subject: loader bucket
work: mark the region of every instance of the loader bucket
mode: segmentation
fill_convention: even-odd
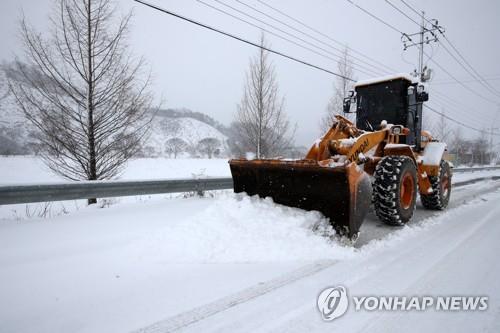
[[[235,193],[245,192],[249,195],[258,195],[262,197],[270,197],[277,203],[306,210],[313,210],[321,212],[327,217],[338,232],[351,238],[356,237],[371,202],[371,183],[367,174],[357,168],[355,163],[334,168],[321,166],[315,160],[284,161],[280,160],[256,160],[234,159],[229,162],[233,179]]]

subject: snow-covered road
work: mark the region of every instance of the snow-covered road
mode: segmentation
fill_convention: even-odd
[[[498,260],[500,229],[500,208],[499,204],[500,194],[497,190],[492,194],[481,196],[469,203],[431,220],[424,220],[411,227],[396,232],[382,241],[373,242],[363,247],[354,258],[333,263],[314,275],[297,281],[264,295],[185,327],[186,332],[250,332],[254,331],[305,332],[327,331],[356,332],[498,332],[500,328],[500,292],[499,288],[500,274],[500,264]],[[484,312],[442,312],[431,310],[424,312],[401,312],[363,311],[355,312],[352,306],[344,316],[332,322],[323,322],[315,306],[317,296],[323,288],[338,285],[346,286],[350,294],[367,296],[374,295],[428,296],[449,295],[489,295],[489,310]]]

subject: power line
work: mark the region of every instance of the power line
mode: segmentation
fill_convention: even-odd
[[[242,18],[232,14],[220,8],[216,7],[201,0],[195,0],[206,6],[224,14],[238,20],[272,35],[295,45],[327,59],[334,61],[339,61],[340,57],[330,52],[326,51],[328,53],[338,58],[339,59],[335,59],[330,56],[324,54],[301,44],[281,35],[246,20]],[[369,76],[374,75],[364,71],[357,68],[358,71]],[[313,44],[309,43],[306,40],[306,43],[310,44],[314,47],[318,47]],[[304,41],[303,39],[294,37],[302,41]],[[269,24],[263,23],[267,25]],[[325,49],[319,48],[323,50]],[[290,35],[289,33],[286,34]]]
[[[330,44],[323,41],[323,40],[319,39],[314,36],[287,23],[254,7],[240,0],[233,0],[250,9],[273,20],[274,21],[279,23],[295,31],[316,41],[328,47],[341,53],[341,55],[344,51]],[[366,65],[374,68],[378,71],[382,73],[387,74],[386,70],[374,65],[353,55],[350,55],[351,58],[357,61]],[[214,0],[218,2],[220,1]]]
[[[391,72],[396,72],[398,71],[377,60],[361,52],[354,49],[346,44],[341,42],[337,40],[317,29],[311,26],[279,9],[270,5],[264,1],[260,0],[256,0],[261,4],[283,16],[297,23],[301,26],[306,28],[313,32],[339,45],[348,49],[354,53],[359,55],[373,62],[380,66],[385,68]]]
[[[391,24],[382,19],[355,3],[351,0],[345,0],[362,11],[366,14],[378,21],[386,26],[402,35],[406,35],[404,33],[397,28]]]
[[[491,113],[489,115],[488,110],[481,108],[477,109],[473,107],[466,105],[462,98],[458,100],[447,95],[437,90],[433,89],[433,97],[432,101],[437,100],[438,103],[440,101],[446,105],[441,105],[446,108],[451,105],[454,111],[458,110],[462,112],[469,122],[474,122],[482,125],[482,121],[478,121],[478,119],[486,119],[487,122],[490,122]],[[471,110],[474,110],[474,112],[483,112],[483,117],[471,117]]]
[[[429,55],[422,50],[422,53],[426,55],[429,59],[429,60],[437,66],[452,78],[456,82],[469,91],[473,93],[477,96],[493,104],[497,105],[498,103],[486,97],[467,86],[461,82],[447,70],[441,65],[436,61],[432,59]],[[405,34],[395,27],[388,23],[382,19],[376,16],[367,10],[354,3],[352,0],[345,0],[347,1],[378,21],[382,23],[390,28],[408,38],[411,38],[406,34]],[[434,22],[432,26],[437,26]]]
[[[287,35],[322,51],[332,56],[337,58],[335,59],[327,55],[321,53],[312,49],[281,35],[246,20],[242,18],[232,14],[220,8],[214,6],[202,0],[195,0],[198,2],[206,6],[242,22],[266,32],[277,37],[309,51],[333,61],[338,61],[341,57],[321,47],[307,41],[297,36],[266,22],[255,17],[229,5],[223,2],[218,0],[213,0],[216,2],[235,11],[263,24],[281,32]],[[373,75],[381,75],[373,70],[360,65],[358,65],[356,69],[360,72],[370,76]],[[363,68],[362,70],[358,68]],[[367,71],[372,73],[365,72]]]
[[[440,64],[436,61],[432,59],[429,59],[429,61],[436,65],[436,66],[442,70],[456,82],[470,92],[471,92],[477,96],[495,105],[498,105],[498,102],[492,100],[486,97],[474,90],[469,87],[462,82],[460,81],[447,70]],[[424,54],[428,57],[430,56],[424,52]]]
[[[433,85],[443,85],[454,84],[458,84],[454,81],[432,81]],[[468,80],[460,80],[461,82],[466,83],[474,83],[480,81],[479,79],[470,79]],[[500,77],[493,77],[489,78],[485,78],[484,81],[499,81],[500,79]]]
[[[484,117],[471,117],[471,110],[476,110],[470,107],[465,104],[463,100],[458,100],[454,99],[443,93],[433,89],[432,98],[432,100],[428,102],[432,104],[434,103],[446,109],[451,109],[452,113],[451,115],[454,116],[455,114],[463,117],[467,122],[472,124],[478,127],[484,127],[484,119],[488,119],[486,114],[487,110],[479,109],[479,111],[484,111]]]
[[[196,25],[209,30],[220,34],[233,39],[247,44],[269,52],[296,62],[316,69],[338,77],[340,77],[349,81],[354,82],[356,81],[351,78],[347,77],[340,74],[305,61],[286,54],[255,43],[238,36],[232,34],[213,27],[195,20],[162,8],[144,1],[140,0],[132,0],[134,1],[148,7],[177,18],[182,20]]]
[[[404,0],[400,0],[403,4],[409,8],[415,13],[420,16],[422,14],[419,11],[414,8]],[[437,23],[431,21],[431,20],[424,18],[425,21],[433,26],[435,26]]]
[[[463,87],[477,96],[487,101],[496,105],[498,103],[484,96],[473,89],[469,87],[462,82],[461,82],[440,64],[422,50],[420,51],[430,59],[427,60],[433,63],[446,73],[455,81]],[[440,43],[444,50],[463,68],[474,78],[476,78],[474,74],[472,74],[470,70],[464,66],[464,64],[442,43]],[[415,21],[404,12],[391,3],[390,1],[386,0],[386,2],[396,9],[402,14],[413,22],[419,24]],[[438,27],[436,23],[432,23],[430,20],[426,20],[422,13],[422,19],[428,21],[426,22],[431,22],[432,26],[437,28],[438,31],[446,38],[442,30]],[[418,12],[405,2],[406,5],[411,7],[414,12]],[[423,28],[423,31],[426,31],[428,29]],[[422,40],[421,37],[421,44],[423,48]],[[436,36],[435,40],[438,40]]]
[[[453,57],[456,62],[469,74],[475,79],[479,82],[487,89],[495,95],[500,97],[500,92],[497,90],[490,84],[487,81],[469,62],[455,46],[442,31],[441,34],[448,43],[463,61],[470,69],[470,70],[454,55],[448,50],[441,40],[438,40],[448,54]],[[418,14],[420,13],[413,7],[404,0],[400,0],[402,3],[415,13]],[[425,20],[433,26],[438,25],[436,23],[424,18]],[[470,72],[472,69],[473,73]],[[403,13],[405,16],[407,14]]]
[[[475,79],[478,79],[471,71],[471,70],[464,65],[446,46],[442,43],[441,44],[441,45],[446,52],[472,77]],[[500,95],[499,93],[495,91],[483,82],[485,80],[479,79],[478,82],[484,87],[488,89],[488,90],[498,97],[500,97]]]
[[[386,4],[387,3],[394,9],[416,24],[416,25],[420,26],[420,23],[419,23],[412,18],[403,11],[398,7],[393,4],[393,3],[388,0],[385,0]],[[420,17],[420,14],[419,15]]]
[[[495,133],[497,132],[483,130],[476,128],[452,118],[445,114],[427,105],[423,105],[432,112],[433,112],[461,126],[480,133],[484,133],[497,136],[500,136],[500,133]]]
[[[463,103],[463,101],[458,101],[441,92],[437,90],[433,89],[433,99],[437,97],[439,101],[440,100],[447,104],[451,104],[455,107],[460,109],[464,108],[471,109],[473,109]],[[470,114],[470,111],[465,113]]]
[[[165,9],[141,0],[132,0],[141,4],[161,12],[212,31],[236,40],[269,52],[299,63],[333,75],[354,82],[355,80],[329,70],[288,55],[283,53],[255,43],[213,27]],[[491,135],[500,136],[500,133],[490,132],[484,131],[456,120],[437,110],[427,105],[423,105],[428,109],[433,112],[444,117],[445,118],[466,128],[482,133],[491,134]],[[352,3],[352,1],[348,0],[347,1]]]
[[[478,73],[475,69],[467,60],[448,38],[447,36],[443,34],[443,36],[445,39],[453,49],[465,63],[475,74],[477,76],[471,75],[474,78],[480,79],[478,80],[483,83],[486,87],[496,95],[499,96],[500,92],[495,89],[494,88],[494,87],[485,80],[483,76]],[[469,74],[471,73],[468,70]],[[465,70],[465,68],[463,65],[462,68],[463,66]]]
[[[495,104],[495,102],[485,97],[469,87],[468,87],[462,82],[455,78],[453,75],[437,62],[433,60],[431,56],[427,55],[422,48],[421,52],[427,56],[429,61],[431,61],[437,66],[451,77],[454,81],[462,86],[466,89],[480,97],[490,102]],[[422,13],[420,13],[405,1],[401,0],[401,2],[411,9],[415,13],[421,16],[422,20],[426,22],[430,23],[434,30],[435,28],[447,40],[457,53],[459,53],[457,49],[453,46],[444,34],[444,30],[441,29],[437,24],[437,20],[433,21],[425,18]],[[431,30],[427,30],[424,26],[425,22],[422,25],[422,32],[429,31],[433,34],[435,40],[440,42],[440,44],[451,57],[458,63],[474,78],[476,78],[476,76],[470,72],[456,56],[437,38]],[[413,19],[403,11],[388,0],[384,0],[400,13],[414,23],[420,26],[420,24]],[[478,73],[473,69],[473,70],[478,76]],[[464,62],[466,60],[463,58]]]
[[[436,95],[433,95],[432,101],[428,101],[429,105],[434,105],[438,106],[445,112],[455,119],[461,119],[466,121],[470,126],[474,126],[480,128],[484,125],[475,118],[470,117],[470,113],[462,109],[452,105],[443,99]]]

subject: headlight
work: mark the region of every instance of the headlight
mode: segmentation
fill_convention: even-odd
[[[402,128],[398,126],[395,126],[391,128],[391,133],[395,135],[400,135],[402,131]]]

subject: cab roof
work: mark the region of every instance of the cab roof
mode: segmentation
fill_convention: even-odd
[[[399,73],[397,74],[389,75],[381,77],[373,78],[359,81],[354,84],[354,88],[360,87],[363,86],[371,85],[384,82],[388,82],[398,80],[405,80],[409,82],[410,83],[416,83],[419,81],[414,77],[410,76],[409,74],[403,73]]]

